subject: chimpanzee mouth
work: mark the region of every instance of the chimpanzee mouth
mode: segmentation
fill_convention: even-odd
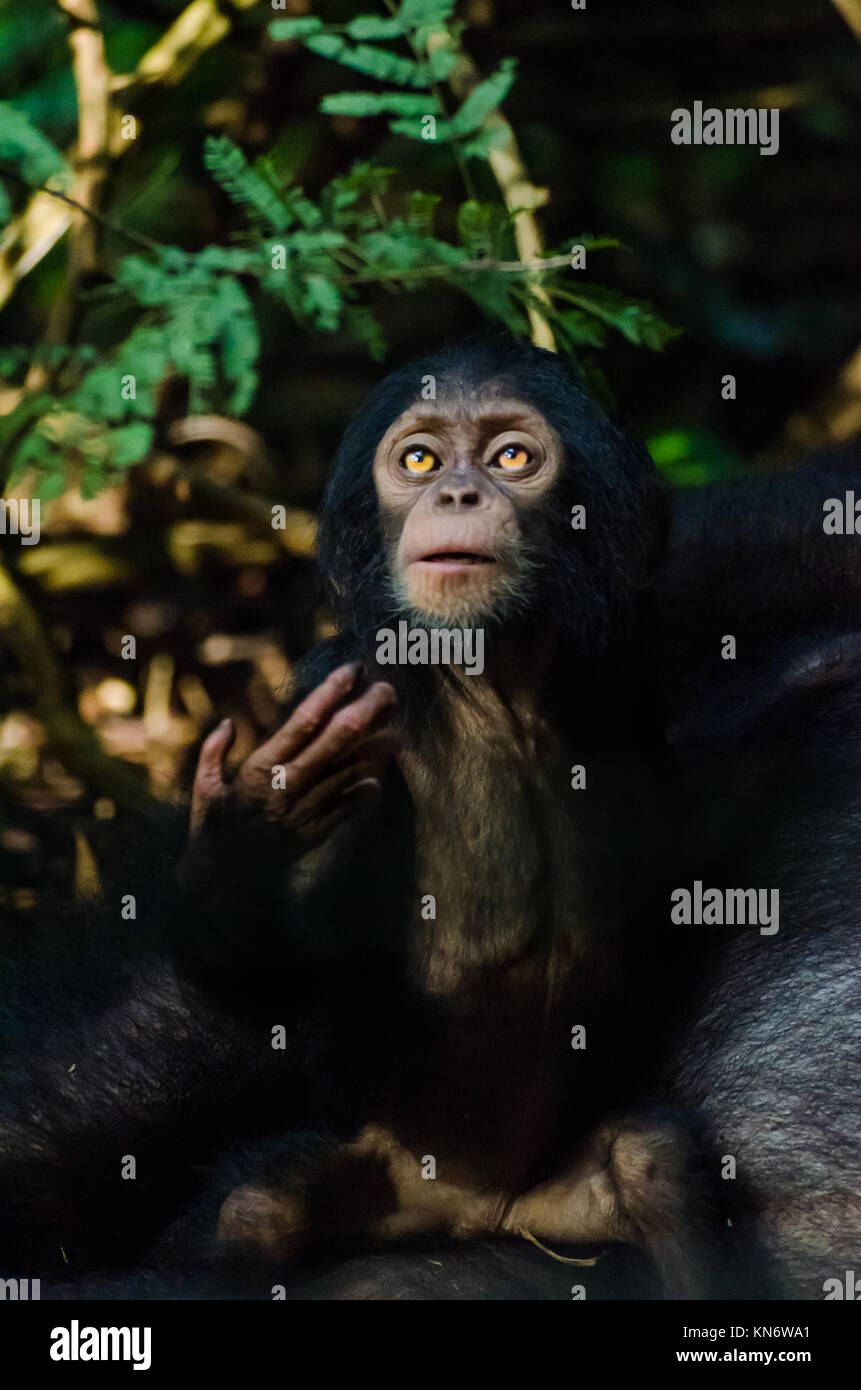
[[[446,551],[444,552],[436,552],[420,557],[423,562],[432,563],[495,564],[494,557],[484,554],[466,551]]]

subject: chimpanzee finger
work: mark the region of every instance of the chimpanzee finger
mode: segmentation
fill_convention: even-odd
[[[379,717],[396,703],[396,694],[392,686],[383,682],[376,682],[360,697],[335,713],[320,734],[296,757],[290,760],[288,784],[294,795],[299,794],[318,777],[334,769],[343,758],[367,738]]]
[[[333,766],[338,768],[360,762],[373,764],[372,771],[374,773],[381,769],[402,750],[404,742],[403,734],[398,730],[388,727],[384,727],[373,731],[359,743],[348,750],[344,757],[335,760]]]
[[[331,774],[312,784],[308,790],[297,799],[291,798],[290,806],[284,822],[287,826],[300,826],[321,814],[347,789],[366,779],[380,779],[388,762],[400,751],[403,741],[399,731],[385,728],[370,736],[350,752],[348,759],[340,764]]]
[[[200,750],[193,786],[190,820],[190,830],[193,835],[201,828],[208,809],[212,802],[225,794],[224,771],[225,760],[236,734],[235,724],[227,717],[207,736]]]
[[[354,686],[358,668],[353,664],[346,664],[336,669],[299,704],[281,728],[256,750],[252,758],[266,766],[282,764],[291,759],[310,742],[331,717],[344,697]]]
[[[342,793],[337,804],[328,812],[298,828],[297,832],[307,848],[314,847],[327,838],[338,825],[374,803],[380,793],[380,782],[376,777],[363,779]]]
[[[363,781],[374,778],[378,771],[373,764],[362,759],[358,761],[352,760],[330,776],[312,785],[307,792],[297,800],[292,800],[282,823],[287,827],[298,829],[323,817],[339,803],[343,794]]]

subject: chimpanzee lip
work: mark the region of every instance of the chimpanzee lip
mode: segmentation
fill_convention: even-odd
[[[485,554],[464,550],[447,550],[434,552],[421,556],[420,559],[425,562],[438,562],[493,563],[493,557]]]

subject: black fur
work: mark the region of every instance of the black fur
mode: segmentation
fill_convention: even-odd
[[[823,502],[852,490],[861,495],[861,444],[857,439],[815,457],[798,469],[679,498],[668,564],[658,599],[662,679],[672,744],[692,822],[690,872],[712,886],[771,888],[780,892],[780,931],[771,939],[749,928],[689,927],[678,930],[710,935],[719,949],[704,992],[691,1000],[688,1023],[666,1068],[666,1085],[681,1103],[696,1108],[711,1129],[716,1153],[736,1158],[737,1232],[761,1253],[774,1292],[822,1299],[825,1280],[857,1267],[861,1251],[861,1132],[857,1116],[861,1081],[859,954],[861,950],[861,537],[823,532]],[[721,638],[730,633],[738,639],[736,660],[721,659]]]

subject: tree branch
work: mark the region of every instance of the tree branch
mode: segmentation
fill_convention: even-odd
[[[520,262],[530,264],[540,260],[543,250],[543,240],[534,212],[548,201],[548,191],[532,184],[522,159],[513,129],[500,110],[493,110],[486,118],[482,126],[483,131],[496,133],[497,141],[488,153],[488,160],[506,206],[513,215],[513,228]],[[457,50],[457,63],[447,79],[452,90],[461,102],[480,84],[481,76],[473,61],[461,48]],[[533,305],[528,310],[534,344],[555,352],[556,345],[549,323]],[[429,36],[428,51],[438,48],[451,48],[451,35],[444,31]],[[533,287],[533,296],[549,306],[550,300],[542,286],[536,282]]]
[[[834,5],[856,37],[861,38],[861,0],[833,0]]]
[[[78,109],[78,136],[72,160],[74,178],[70,200],[72,205],[88,213],[96,210],[108,171],[108,132],[110,113],[110,71],[106,63],[104,41],[95,0],[58,0],[59,6],[71,20],[70,43]],[[78,287],[82,275],[96,267],[98,250],[98,224],[91,216],[72,218],[67,268],[62,291],[52,303],[42,345],[55,345],[65,342],[70,336]],[[36,363],[30,368],[24,390],[38,391],[46,385],[49,373],[43,363]]]
[[[121,75],[107,74],[111,93],[141,85],[172,84],[179,80],[200,57],[230,29],[230,19],[222,14],[214,0],[193,0],[161,37],[142,57],[133,73]],[[49,252],[70,226],[72,220],[67,206],[51,191],[39,190],[7,230],[0,259],[0,308],[7,302],[17,285]],[[112,140],[109,130],[107,154],[112,161],[130,148],[132,142]],[[59,0],[72,18],[83,11],[89,0]],[[230,0],[236,10],[248,9],[256,0]],[[223,24],[213,23],[213,13],[219,13]]]
[[[183,79],[203,54],[221,40],[231,29],[231,20],[222,10],[217,0],[193,0],[156,43],[141,58],[134,72],[116,77],[113,83],[114,91],[124,91],[131,87],[156,84],[175,85]],[[233,7],[239,10],[250,9],[258,0],[231,0]]]
[[[164,249],[162,244],[145,234],[129,228],[92,207],[86,206],[60,190],[50,188],[44,185],[36,186],[31,184],[15,169],[3,164],[2,171],[3,175],[17,181],[32,191],[52,199],[58,199],[70,208],[79,212],[106,230],[125,238],[151,252],[158,252]]]

